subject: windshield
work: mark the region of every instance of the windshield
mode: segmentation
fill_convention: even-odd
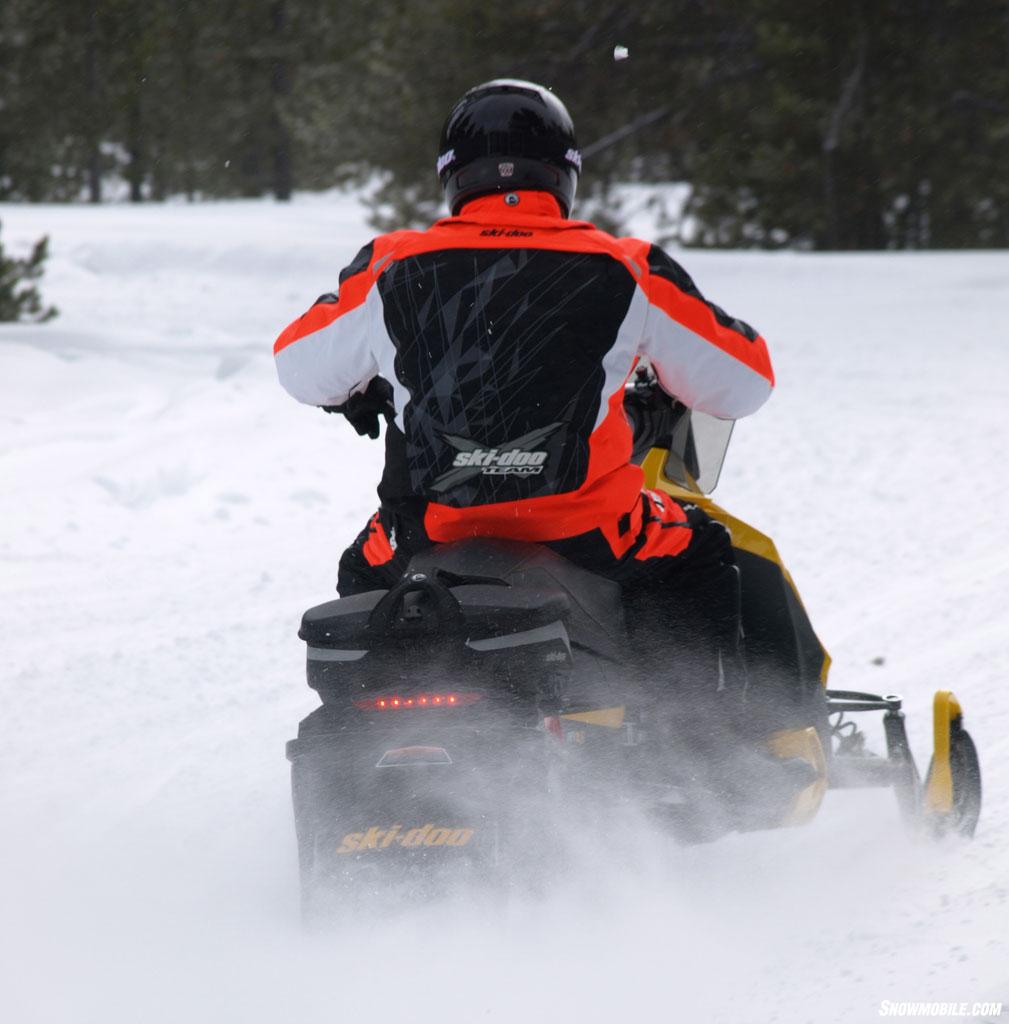
[[[680,406],[682,410],[675,420],[672,428],[669,446],[669,452],[664,468],[665,476],[688,489],[708,494],[713,493],[718,481],[735,421],[722,419]]]

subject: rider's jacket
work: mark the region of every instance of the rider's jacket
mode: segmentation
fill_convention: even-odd
[[[396,418],[387,431],[386,467],[379,491],[383,506],[419,509],[429,539],[440,542],[481,535],[543,541],[572,537],[618,521],[636,505],[642,485],[642,470],[630,463],[631,432],[622,407],[624,385],[639,357],[647,355],[664,389],[692,408],[728,419],[753,413],[769,396],[774,379],[765,342],[753,329],[704,299],[687,273],[660,248],[633,238],[616,238],[587,223],[565,219],[549,193],[524,191],[481,197],[424,231],[398,231],[372,240],[339,275],[339,294],[326,294],[278,337],[274,350],[281,384],[299,401],[320,406],[341,405],[379,374],[393,384]]]

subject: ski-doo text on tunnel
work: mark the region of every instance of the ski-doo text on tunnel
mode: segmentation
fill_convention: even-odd
[[[825,693],[827,658],[769,541],[709,502],[708,447],[728,437],[719,425],[758,410],[774,386],[770,358],[760,333],[705,299],[685,270],[660,248],[638,239],[619,239],[570,217],[581,161],[570,117],[556,96],[532,83],[501,79],[470,90],[450,112],[436,163],[452,215],[424,231],[398,231],[369,242],[340,276],[340,284],[281,334],[274,347],[281,384],[297,399],[345,415],[359,432],[378,437],[380,416],[388,421],[380,508],[340,561],[339,600],[307,613],[301,631],[309,646],[309,678],[324,700],[290,749],[306,893],[374,872],[395,861],[431,879],[435,857],[461,872],[517,862],[521,852],[549,844],[550,802],[560,792],[571,807],[631,799],[686,839],[769,825],[813,814],[827,781],[899,783],[907,813],[971,830],[977,802],[976,763],[953,698],[940,702],[936,768],[922,797],[907,749],[897,699]],[[891,751],[885,767],[867,759],[846,722],[837,748],[843,770],[828,771],[833,700],[849,712],[876,706],[885,712]],[[514,791],[543,796],[542,812],[509,818],[502,795]],[[601,773],[609,781],[580,802],[576,790]]]

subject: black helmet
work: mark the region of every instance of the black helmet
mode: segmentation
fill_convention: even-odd
[[[562,102],[542,86],[519,80],[501,79],[488,82],[469,90],[450,112],[442,131],[437,169],[451,213],[455,216],[466,201],[485,194],[526,189],[549,191],[560,203],[566,216],[570,214],[581,166],[572,120]]]

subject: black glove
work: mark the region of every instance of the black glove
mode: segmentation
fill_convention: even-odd
[[[674,425],[685,407],[666,394],[659,385],[656,377],[650,369],[639,368],[625,387],[624,396],[624,409],[633,429],[633,460],[638,461],[653,447],[669,447]]]
[[[391,422],[395,415],[392,386],[384,378],[376,377],[371,380],[365,391],[351,395],[345,403],[335,406],[321,406],[328,413],[340,413],[351,423],[359,435],[366,435],[373,439],[378,439],[380,431],[379,415],[385,416],[387,422]]]

